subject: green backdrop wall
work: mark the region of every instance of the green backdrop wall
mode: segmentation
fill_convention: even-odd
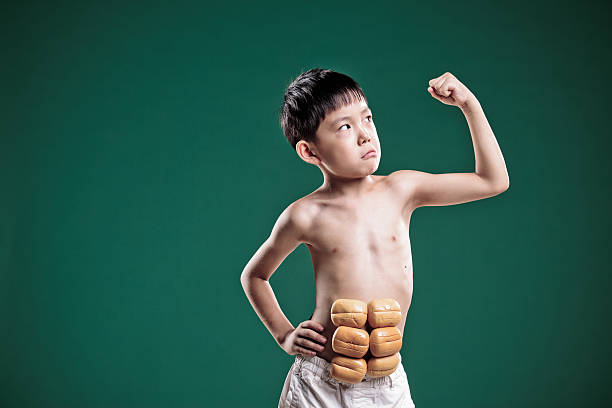
[[[609,82],[610,51],[609,6],[604,2],[362,2],[249,2],[220,5],[201,2],[20,2],[3,3],[0,14],[3,48],[0,149],[0,405],[4,407],[116,407],[275,406],[293,358],[279,348],[248,302],[238,279],[243,267],[267,236],[280,212],[289,204],[320,186],[320,170],[301,161],[284,138],[277,119],[284,89],[301,71],[320,66],[352,75],[363,87],[374,113],[383,153],[377,175],[405,168],[438,173],[474,171],[473,147],[466,121],[459,110],[433,99],[426,90],[429,80],[449,70],[479,98],[503,152],[511,179],[510,190],[492,198],[454,206],[418,208],[410,226],[414,265],[414,295],[401,350],[414,401],[418,407],[601,407],[610,405],[610,243]],[[270,280],[280,305],[294,325],[310,317],[314,306],[314,279],[307,249],[302,244],[284,262]]]

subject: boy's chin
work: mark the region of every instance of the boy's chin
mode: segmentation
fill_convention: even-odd
[[[369,170],[367,175],[370,175],[374,173],[378,170],[379,165],[377,162],[375,166],[374,166]]]

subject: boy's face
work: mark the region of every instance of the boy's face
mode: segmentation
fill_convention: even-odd
[[[314,147],[316,156],[321,160],[317,164],[336,176],[351,178],[368,176],[377,170],[380,162],[381,150],[376,128],[373,122],[372,113],[365,100],[356,100],[352,104],[328,113],[317,129],[316,136],[317,141]],[[377,153],[367,158],[361,157],[373,148]]]

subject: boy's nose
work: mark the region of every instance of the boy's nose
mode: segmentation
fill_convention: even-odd
[[[364,142],[368,142],[371,140],[371,136],[365,130],[361,130],[360,133],[360,141],[362,145]]]

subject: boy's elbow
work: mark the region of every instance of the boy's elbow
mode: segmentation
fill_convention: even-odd
[[[245,287],[248,282],[249,278],[250,280],[250,275],[246,269],[241,273],[240,277],[240,281],[242,286]]]
[[[251,278],[250,276],[243,273],[240,278],[240,283],[243,290],[246,294],[250,293],[252,289]]]
[[[241,284],[245,289],[247,286],[254,278],[259,278],[259,276],[258,276],[252,272],[253,271],[249,269],[245,269],[241,274],[240,279]]]
[[[497,194],[500,194],[509,189],[509,181],[507,178],[504,183],[499,184],[497,188],[495,189]]]

